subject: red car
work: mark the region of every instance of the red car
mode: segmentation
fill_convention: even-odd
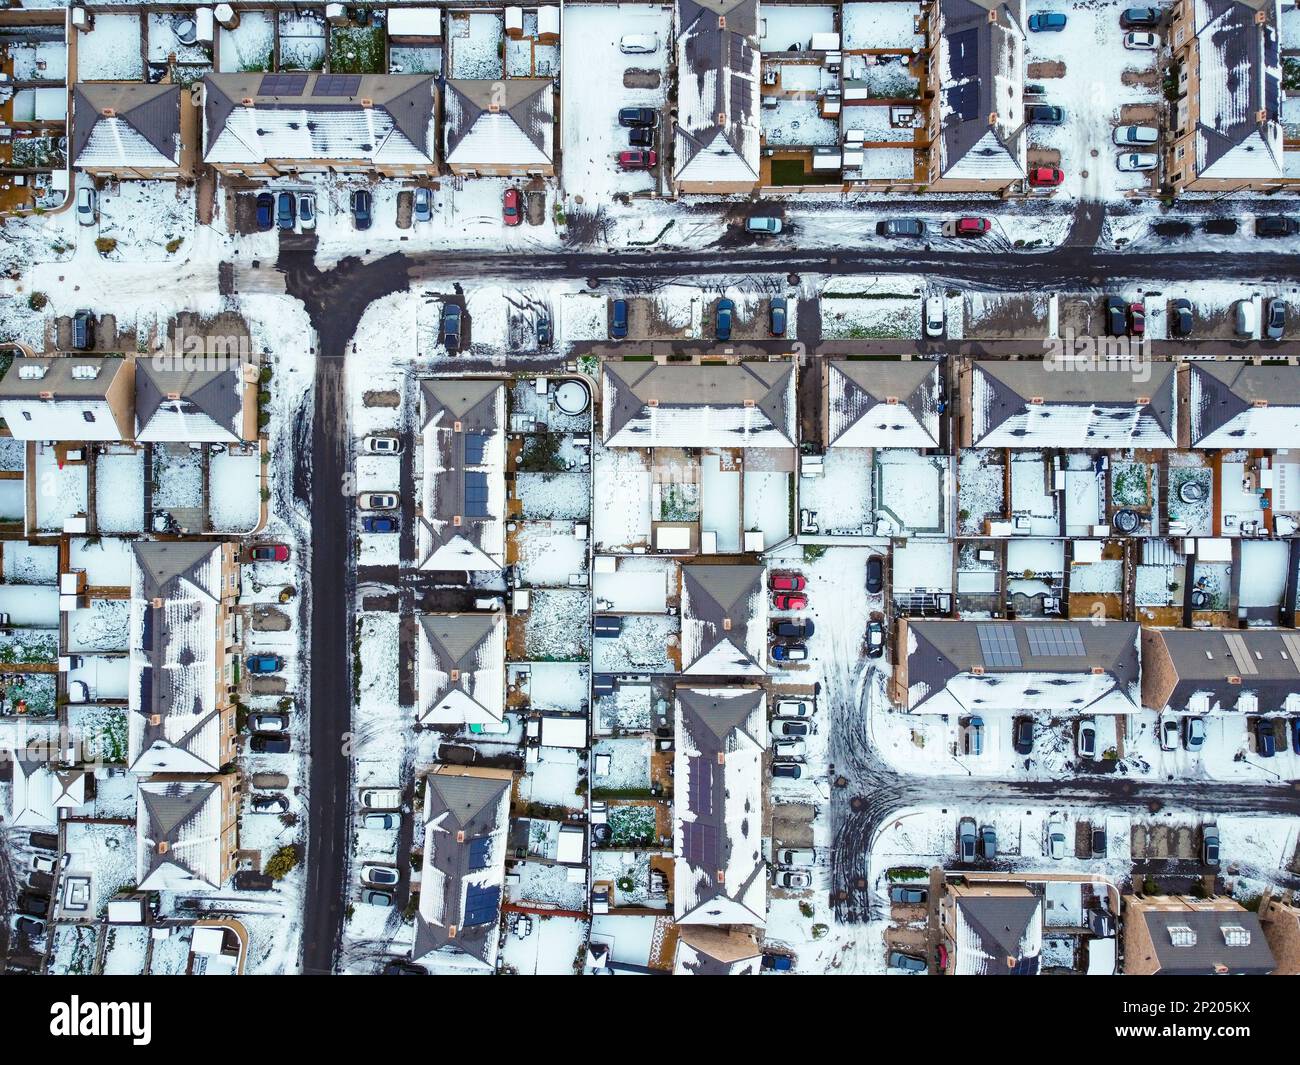
[[[775,609],[795,611],[807,608],[808,600],[804,594],[789,594],[779,593],[772,596],[772,602]]]
[[[805,578],[798,574],[788,574],[779,573],[770,575],[769,586],[772,591],[802,591],[806,586]]]
[[[521,198],[518,189],[514,187],[510,187],[505,190],[503,200],[503,219],[506,226],[518,226],[521,221]]]
[[[1028,182],[1031,187],[1054,187],[1060,185],[1064,179],[1063,171],[1057,167],[1044,166],[1032,168],[1029,172]]]
[[[1131,335],[1139,336],[1144,334],[1145,328],[1145,318],[1144,305],[1139,302],[1135,302],[1129,305],[1129,331]]]
[[[290,554],[288,546],[283,544],[268,544],[251,547],[248,553],[249,562],[283,562],[288,561]]]
[[[958,219],[955,226],[955,233],[959,236],[979,236],[988,232],[991,227],[991,221],[985,218],[966,216]]]
[[[653,150],[625,150],[618,154],[618,164],[622,170],[647,170],[653,168],[657,162],[657,153]]]

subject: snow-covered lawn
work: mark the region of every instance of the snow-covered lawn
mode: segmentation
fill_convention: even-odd
[[[81,81],[142,80],[144,75],[144,57],[142,49],[142,30],[141,15],[134,13],[101,13],[96,14],[93,28],[79,37],[77,44],[77,74]]]
[[[273,57],[275,28],[273,22],[274,15],[263,11],[241,10],[239,24],[233,31],[220,26],[218,33],[218,48],[219,68],[221,72],[270,71]]]
[[[97,530],[102,533],[140,533],[144,527],[144,452],[132,450],[128,452],[112,452],[98,457],[96,464],[95,490]]]
[[[256,450],[246,453],[224,451],[211,457],[209,472],[210,480],[209,515],[216,532],[235,533],[247,533],[255,527],[259,518],[262,463]]]

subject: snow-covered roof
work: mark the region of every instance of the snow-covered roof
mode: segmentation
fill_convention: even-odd
[[[1191,446],[1199,448],[1293,448],[1300,437],[1300,367],[1288,365],[1255,365],[1244,362],[1215,362],[1191,364],[1188,399]]]
[[[1138,624],[1112,621],[1099,625],[1081,621],[994,621],[914,620],[899,623],[906,638],[906,656],[898,664],[898,678],[906,687],[907,709],[929,713],[965,714],[1002,711],[1031,712],[1039,709],[1060,713],[1134,713],[1140,704]]]
[[[673,969],[674,975],[753,975],[759,972],[761,964],[761,950],[752,932],[736,929],[725,929],[706,926],[687,925],[681,929],[678,936]]]
[[[436,136],[435,78],[430,75],[356,75],[235,73],[210,75],[204,79],[205,163],[260,163],[269,160],[365,160],[377,165],[434,163]]]
[[[828,438],[831,447],[893,447],[926,448],[938,446],[939,424],[938,403],[939,364],[935,362],[878,360],[862,361],[836,360],[829,364],[829,405]]]
[[[761,74],[761,57],[758,41],[758,0],[677,0],[677,92],[678,114],[675,129],[675,180],[679,183],[744,183],[758,184],[761,127],[758,109]]]
[[[554,89],[551,79],[531,78],[515,78],[502,80],[447,80],[443,118],[446,163],[465,167],[486,166],[547,167],[553,163],[555,122]]]
[[[129,766],[134,773],[214,773],[222,764],[221,720],[218,687],[224,682],[216,652],[222,636],[218,619],[222,592],[222,545],[195,541],[134,542],[130,611]]]
[[[245,378],[239,365],[223,369],[201,370],[175,370],[159,369],[148,359],[137,360],[135,401],[136,439],[142,442],[238,442],[243,438],[245,400],[255,386]]]
[[[61,791],[55,775],[45,760],[30,757],[20,751],[10,750],[2,753],[12,766],[11,803],[7,822],[16,827],[32,827],[43,828],[53,826],[57,819],[56,795]]]
[[[507,770],[438,765],[425,777],[424,850],[419,906],[412,957],[415,961],[443,959],[491,969],[494,965],[498,946],[498,931],[506,849],[512,774]]]
[[[1025,177],[1026,170],[1026,139],[1023,135],[1023,94],[1025,59],[1025,21],[1024,0],[940,0],[939,79],[941,129],[940,146],[940,173],[945,179],[1011,181]]]
[[[1041,361],[986,361],[973,362],[970,386],[970,417],[972,445],[982,447],[1025,448],[1171,448],[1176,446],[1176,376],[1173,362],[1143,362],[1144,375],[1135,374],[1132,364],[1079,369]]]
[[[793,365],[787,362],[744,362],[736,364],[660,364],[652,362],[605,362],[602,396],[602,426],[604,439],[610,447],[793,447],[795,442],[795,377]]]
[[[764,591],[764,570],[762,566],[684,565],[681,569],[681,667],[683,673],[704,676],[722,675],[737,676],[763,675],[766,671],[767,600]]]
[[[179,165],[181,150],[180,114],[181,90],[179,85],[151,84],[139,82],[83,82],[76,85],[73,94],[72,162],[76,168],[173,169]]]
[[[418,702],[417,719],[421,724],[446,725],[498,723],[503,719],[505,692],[505,617],[500,611],[490,613],[423,615],[418,618],[420,630],[418,650]]]
[[[1143,678],[1143,703],[1150,709],[1207,713],[1219,710],[1268,713],[1300,711],[1300,635],[1292,630],[1270,629],[1148,629],[1143,629],[1143,657],[1146,667]]]
[[[0,412],[15,439],[68,441],[123,440],[132,437],[130,386],[133,364],[122,357],[81,356],[72,355],[49,357],[16,357],[0,384]],[[119,403],[120,415],[112,409],[115,398]]]
[[[762,848],[762,761],[767,742],[765,695],[761,689],[698,689],[680,686],[675,690],[674,819],[674,913],[679,925],[739,926],[765,926],[767,869]]]
[[[422,381],[424,466],[423,475],[423,499],[419,531],[419,560],[422,569],[440,571],[468,571],[497,570],[504,564],[505,470],[505,387],[500,381],[481,379],[436,379]]]
[[[1024,888],[1002,887],[981,895],[976,887],[958,894],[955,901],[954,945],[951,973],[958,975],[1036,975],[1039,970],[1042,947],[1042,900]]]
[[[1228,180],[1266,180],[1284,177],[1283,132],[1281,121],[1282,69],[1279,35],[1279,6],[1277,0],[1193,0],[1194,29],[1197,39],[1198,82],[1197,173],[1200,177]]]
[[[137,888],[142,891],[199,892],[219,889],[222,884],[222,864],[224,797],[221,783],[208,780],[168,779],[140,780],[138,784],[137,824]]]

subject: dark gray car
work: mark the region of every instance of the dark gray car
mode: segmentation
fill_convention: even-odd
[[[890,219],[879,222],[877,226],[877,234],[882,236],[923,237],[926,233],[926,227],[923,220],[914,218],[903,218],[901,219]]]
[[[973,818],[966,817],[960,820],[957,831],[959,848],[959,860],[963,862],[972,862],[976,860],[977,844],[976,824]]]
[[[997,839],[995,829],[990,825],[983,825],[979,830],[981,852],[984,858],[990,860],[997,857]]]

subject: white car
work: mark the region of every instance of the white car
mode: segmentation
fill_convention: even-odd
[[[1177,751],[1179,744],[1179,723],[1177,718],[1171,716],[1162,719],[1160,725],[1160,746],[1162,751]]]
[[[398,871],[395,867],[371,863],[367,863],[361,866],[360,877],[363,883],[380,887],[386,887],[395,886],[399,881]]]
[[[400,826],[401,814],[394,812],[389,813],[368,813],[362,817],[363,828],[375,830],[393,830]]]
[[[942,337],[945,329],[945,299],[941,296],[931,296],[926,299],[924,307],[924,317],[925,333],[927,337],[936,338]]]
[[[297,216],[300,228],[303,232],[314,230],[316,225],[315,200],[314,195],[310,193],[300,193],[298,197]]]
[[[57,863],[55,858],[45,855],[37,855],[32,858],[31,868],[34,872],[52,875],[55,871]]]
[[[1123,43],[1125,48],[1133,50],[1156,50],[1159,46],[1160,40],[1157,34],[1147,31],[1132,31],[1124,35]]]
[[[758,234],[769,234],[774,235],[782,232],[782,221],[776,217],[752,217],[747,220],[746,226],[747,232]]]
[[[775,856],[778,864],[785,867],[806,866],[814,865],[816,861],[816,851],[811,848],[784,848],[777,850]]]
[[[1154,170],[1159,166],[1159,157],[1153,153],[1124,153],[1117,156],[1116,161],[1117,169],[1122,172],[1138,172]]]
[[[657,52],[659,48],[659,39],[657,34],[650,33],[648,34],[630,34],[622,36],[619,43],[620,51],[626,54],[652,54]]]
[[[393,788],[368,788],[360,791],[360,800],[362,807],[368,810],[397,810],[401,805],[401,791]]]
[[[1066,855],[1066,842],[1065,827],[1062,822],[1055,821],[1049,823],[1047,828],[1049,855],[1054,860],[1062,860]]]
[[[1156,128],[1132,125],[1118,127],[1114,130],[1113,137],[1114,143],[1119,146],[1141,146],[1157,144],[1159,137],[1159,132]]]
[[[789,889],[805,889],[811,887],[812,880],[811,873],[803,870],[778,870],[774,875],[774,883],[777,887]]]
[[[772,746],[774,757],[785,759],[804,759],[806,752],[805,740],[799,739],[776,740]]]
[[[813,703],[809,701],[793,699],[782,699],[777,701],[775,713],[778,717],[795,718],[807,718],[812,716],[813,710]]]
[[[399,505],[399,496],[392,492],[369,492],[358,495],[358,507],[363,510],[389,510],[396,509]]]
[[[95,189],[84,185],[77,190],[76,199],[76,213],[78,221],[81,225],[94,225],[97,220],[97,199]]]
[[[364,446],[366,453],[382,455],[396,455],[402,452],[402,443],[399,437],[392,435],[375,435],[366,437]]]

